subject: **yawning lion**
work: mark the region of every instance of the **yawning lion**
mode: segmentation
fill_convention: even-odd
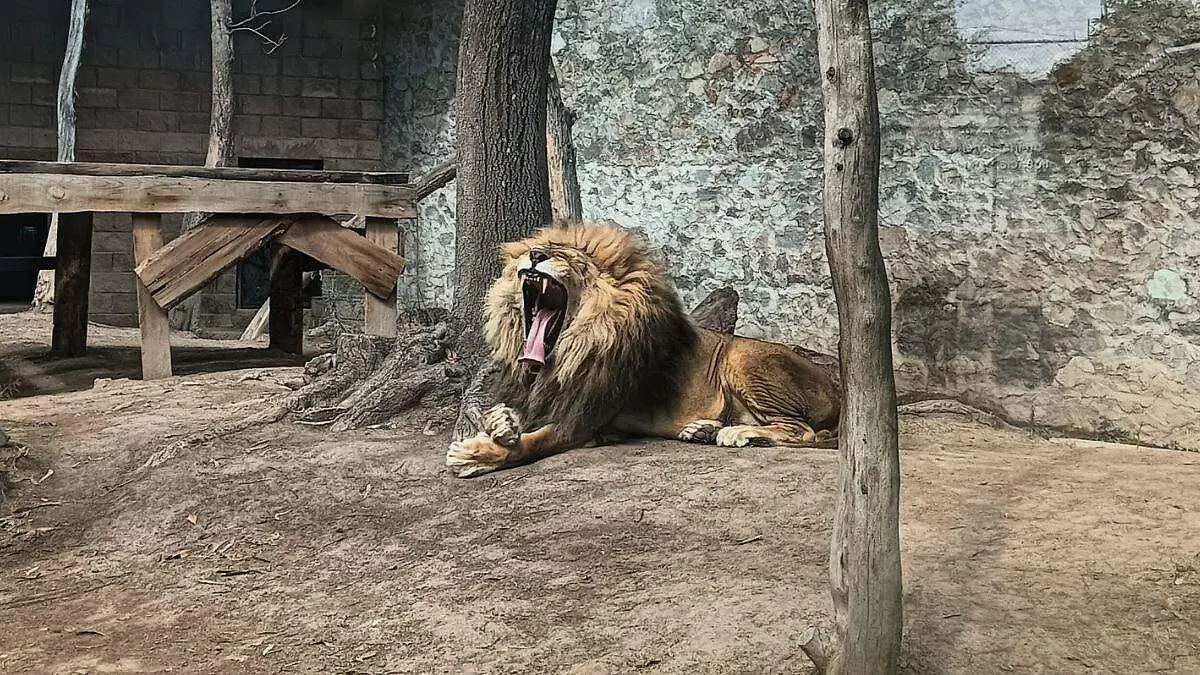
[[[498,404],[484,415],[484,432],[451,445],[445,462],[458,475],[464,478],[593,444],[599,436],[611,434],[658,437],[733,447],[751,445],[812,445],[836,434],[841,400],[839,388],[824,371],[781,344],[717,333],[693,325],[668,277],[641,240],[609,223],[556,224],[530,238],[503,246],[504,270],[489,292],[484,312],[486,339],[499,370]]]

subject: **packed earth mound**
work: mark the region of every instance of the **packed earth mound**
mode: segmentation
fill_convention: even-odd
[[[0,422],[11,438],[0,458],[0,671],[52,673],[144,671],[299,672],[805,672],[809,663],[794,643],[804,628],[830,615],[826,565],[836,462],[832,451],[779,448],[731,449],[658,441],[581,450],[474,480],[452,479],[441,467],[454,410],[417,411],[388,428],[338,432],[292,420],[215,435],[291,394],[303,369],[293,366],[192,374],[155,382],[103,378],[96,386],[0,401]],[[950,415],[902,416],[902,540],[905,569],[905,667],[911,672],[1200,672],[1200,455],[1086,441],[1047,439]],[[110,338],[134,344],[136,332],[111,330]]]

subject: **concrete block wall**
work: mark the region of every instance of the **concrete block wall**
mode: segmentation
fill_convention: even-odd
[[[1200,34],[1200,11],[1190,0],[1132,0],[1116,3],[1049,3],[1033,0],[882,0],[871,4],[882,133],[880,236],[891,279],[898,383],[908,393],[961,397],[1024,422],[1125,440],[1200,449],[1200,143],[1200,78],[1185,48]],[[688,305],[725,283],[742,291],[740,333],[835,350],[839,331],[821,229],[822,114],[812,8],[780,0],[726,4],[692,0],[559,0],[553,47],[568,103],[579,116],[574,129],[585,216],[614,219],[645,234],[661,252]],[[454,131],[446,90],[454,65],[453,0],[389,7],[389,19],[422,26],[433,46],[384,45],[404,65],[386,86],[385,156],[389,162],[419,164],[439,158]],[[444,198],[422,203],[419,246],[407,249],[420,279],[407,299],[444,306],[452,295],[454,201]],[[1058,44],[1038,68],[1000,67],[976,34],[981,22],[1000,30],[1007,18],[1018,17],[1048,33],[1080,35],[1072,45]],[[410,41],[399,32],[387,32],[388,41]]]
[[[383,113],[377,44],[379,0],[355,0],[341,3],[305,3],[276,19],[271,29],[289,36],[283,46],[268,56],[258,38],[242,32],[234,35],[235,148],[238,156],[322,160],[326,169],[378,170],[381,156],[380,129]],[[82,161],[194,164],[204,163],[209,122],[211,79],[208,3],[180,0],[93,0],[85,33],[85,46],[77,80],[77,160]],[[69,3],[38,0],[7,0],[0,29],[0,158],[53,160],[56,155],[55,111],[58,75],[66,39]],[[133,296],[130,223],[128,216],[97,214],[93,261],[92,320],[117,325],[136,325],[136,306]],[[230,270],[202,293],[200,324],[238,333],[255,310],[236,310],[236,279]],[[167,237],[178,231],[179,217],[167,217]],[[235,2],[235,19],[246,11],[246,3]]]

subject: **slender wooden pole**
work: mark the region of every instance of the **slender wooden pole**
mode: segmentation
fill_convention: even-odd
[[[371,335],[394,337],[396,333],[397,312],[396,303],[396,289],[394,286],[388,299],[382,299],[368,292],[364,292],[364,332]],[[398,252],[399,246],[398,225],[396,220],[368,217],[366,221],[366,238],[371,242],[393,252]]]
[[[76,77],[81,58],[87,11],[87,0],[72,0],[66,50],[59,78],[57,104],[58,162],[71,162],[75,160],[76,132],[75,91]],[[33,304],[35,308],[43,307],[52,301],[55,291],[54,270],[39,271]],[[52,214],[43,256],[54,257],[57,249],[58,213]]]
[[[833,674],[897,673],[902,629],[902,587],[899,536],[899,488],[898,431],[891,337],[891,301],[884,262],[879,248],[877,225],[879,158],[879,128],[868,5],[868,0],[816,0],[817,38],[825,110],[824,147],[824,208],[826,245],[839,317],[840,335],[839,348],[844,396],[840,428],[839,481],[830,555],[830,570],[836,629],[832,640],[810,632],[801,642],[815,664]]]
[[[271,278],[269,320],[269,347],[291,354],[299,355],[303,354],[303,324],[302,259],[301,254],[284,247],[279,254],[279,261]]]
[[[139,325],[141,333],[142,380],[166,378],[172,376],[172,365],[170,347],[170,330],[167,312],[154,301],[152,295],[135,273],[134,277],[139,311]],[[133,217],[134,263],[139,265],[164,245],[160,227],[161,215],[152,213],[134,213]]]
[[[57,236],[57,247],[51,354],[58,357],[81,357],[86,351],[92,232],[92,214],[87,212],[61,214]]]

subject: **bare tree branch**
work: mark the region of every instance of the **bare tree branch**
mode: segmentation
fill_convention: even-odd
[[[278,37],[273,38],[264,31],[272,24],[272,20],[266,17],[283,14],[295,8],[301,4],[302,0],[295,0],[288,6],[275,10],[259,11],[257,7],[257,0],[251,0],[248,16],[230,24],[230,32],[245,32],[253,34],[264,43],[264,50],[266,54],[272,54],[285,43],[288,37],[286,34],[280,33]]]

